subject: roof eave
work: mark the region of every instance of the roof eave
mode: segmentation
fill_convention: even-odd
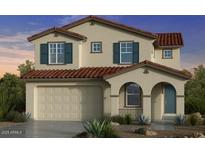
[[[185,46],[183,45],[172,45],[166,46],[154,45],[156,49],[157,48],[163,49],[166,48],[181,48]]]
[[[155,66],[151,64],[149,64],[153,62],[144,61],[139,64],[135,65],[134,65],[129,68],[125,69],[127,70],[122,70],[116,73],[110,75],[106,75],[102,78],[105,80],[109,79],[122,74],[129,72],[133,70],[135,70],[142,67],[149,67],[151,68],[160,70],[173,75],[177,76],[186,80],[192,79],[191,78],[191,76],[184,74],[181,72],[177,72],[166,69],[160,68],[159,66]],[[167,67],[167,68],[172,69],[172,68]],[[177,69],[176,71],[178,71]]]
[[[73,81],[103,81],[103,78],[22,78],[20,79],[26,82],[54,82],[54,81],[58,82]]]
[[[60,30],[59,29],[54,27],[54,28],[49,29],[44,31],[31,36],[26,39],[30,42],[40,38],[49,34],[54,33],[60,33],[60,34],[68,36],[73,38],[77,40],[85,40],[88,38],[82,35],[81,37],[78,33],[79,36],[73,34],[68,32],[64,32]]]
[[[61,27],[61,28],[65,29],[69,29],[77,26],[81,24],[85,23],[89,21],[94,21],[105,24],[118,28],[124,30],[140,35],[145,36],[143,37],[148,37],[153,39],[157,39],[158,36],[155,34],[150,33],[152,32],[144,32],[141,30],[135,29],[134,27],[130,27],[125,25],[122,25],[122,24],[107,20],[107,19],[100,18],[95,16],[89,16],[87,17],[86,17],[82,19],[78,20],[66,25]],[[148,34],[149,33],[151,34]]]

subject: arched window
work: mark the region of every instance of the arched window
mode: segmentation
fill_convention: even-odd
[[[136,85],[138,84],[132,83],[131,84],[127,84],[126,87],[126,106],[135,107],[141,107],[141,102],[142,104],[141,100],[142,100],[141,98],[142,94],[140,86]]]

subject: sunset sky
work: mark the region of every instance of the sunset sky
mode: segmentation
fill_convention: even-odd
[[[0,77],[6,72],[13,73],[17,74],[17,66],[22,63],[24,63],[26,59],[33,61],[33,57],[34,49],[31,43],[27,42],[26,38],[29,36],[46,29],[55,26],[61,26],[78,19],[79,19],[85,16],[66,15],[68,16],[0,16]],[[194,67],[200,64],[205,64],[205,16],[102,16],[102,17],[116,21],[125,24],[136,27],[140,29],[152,32],[183,32],[184,42],[185,46],[182,48],[181,57],[182,67],[189,69]]]

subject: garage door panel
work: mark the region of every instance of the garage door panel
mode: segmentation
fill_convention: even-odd
[[[102,115],[103,106],[102,99],[102,88],[95,86],[79,86],[73,87],[75,86],[72,86],[68,87],[38,87],[37,92],[37,119],[40,120],[60,120],[75,121],[90,120],[96,118],[100,118]]]

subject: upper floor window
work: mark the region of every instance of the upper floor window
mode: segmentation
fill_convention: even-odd
[[[64,64],[64,58],[65,60],[64,55],[64,43],[49,43],[49,64]]]
[[[102,51],[102,42],[91,42],[91,52],[94,53],[101,53]]]
[[[123,64],[131,64],[133,61],[133,42],[120,42],[120,63]]]
[[[173,58],[172,49],[164,49],[163,52],[163,58],[166,59],[172,59]]]

